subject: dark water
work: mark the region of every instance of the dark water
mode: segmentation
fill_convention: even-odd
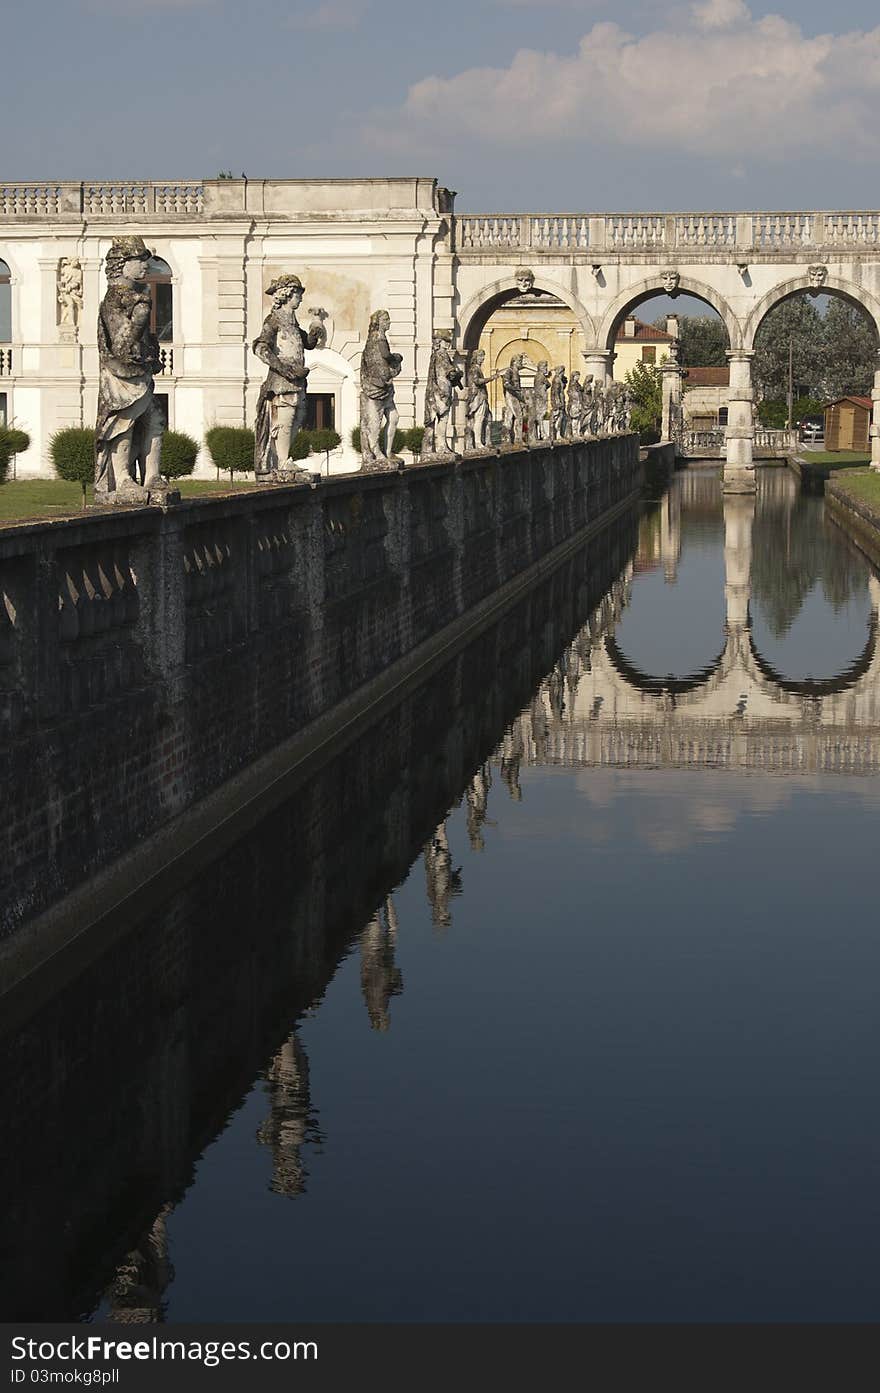
[[[717,475],[697,470],[677,477],[668,495],[578,557],[171,901],[138,924],[3,1040],[5,1317],[117,1316],[187,1320],[491,1321],[876,1320],[880,1314],[880,1161],[877,865],[880,753],[880,656],[874,653],[878,585],[866,563],[784,470],[763,470],[758,501],[722,500]]]

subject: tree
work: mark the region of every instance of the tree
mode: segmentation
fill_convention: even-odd
[[[824,398],[834,399],[847,394],[868,395],[872,389],[878,349],[877,334],[873,324],[865,312],[834,295],[830,298],[823,323],[825,356]]]
[[[183,477],[192,474],[197,459],[199,448],[198,442],[186,433],[166,430],[162,438],[160,472],[169,479]]]
[[[824,355],[825,349],[822,317],[813,301],[805,295],[790,298],[775,306],[762,322],[756,334],[753,367],[754,381],[760,397],[772,400],[783,400],[787,398],[789,367],[789,342],[792,346],[792,373],[795,395],[824,396]]]
[[[86,507],[86,487],[94,481],[95,471],[95,429],[71,426],[59,430],[50,438],[50,454],[58,476],[68,481],[81,483],[82,491],[82,508]]]
[[[718,315],[684,316],[679,319],[680,360],[683,367],[727,367],[728,334],[723,322]],[[666,330],[666,316],[654,320],[654,327]]]
[[[235,472],[245,472],[254,468],[255,437],[252,429],[245,427],[221,426],[217,425],[210,428],[205,435],[205,441],[216,468],[218,480],[221,469],[229,470],[231,483]]]
[[[654,443],[659,437],[662,421],[662,373],[659,365],[637,362],[632,369],[627,372],[625,379],[633,399],[632,415],[631,419],[633,429],[638,431],[643,443]]]

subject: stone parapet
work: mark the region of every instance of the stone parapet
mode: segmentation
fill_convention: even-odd
[[[0,819],[0,937],[151,835],[273,748],[370,705],[376,691],[510,597],[637,493],[641,477],[637,436],[618,436],[539,449],[475,455],[394,472],[343,476],[314,487],[282,487],[192,500],[168,512],[134,507],[0,529],[0,775],[6,794]]]

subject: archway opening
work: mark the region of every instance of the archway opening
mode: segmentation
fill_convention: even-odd
[[[670,431],[719,432],[727,426],[730,378],[727,352],[731,345],[728,330],[720,313],[709,301],[691,293],[677,292],[673,295],[650,289],[623,306],[611,327],[607,347],[613,351],[612,373],[615,380],[628,382],[635,400],[633,422],[646,442],[659,438],[663,412],[662,368],[664,364],[676,359],[681,370],[680,392],[676,392]]]
[[[483,372],[491,379],[488,387],[490,408],[495,419],[500,419],[503,406],[503,388],[499,377],[517,354],[524,356],[520,379],[524,387],[531,388],[538,363],[546,361],[550,369],[563,365],[568,379],[573,370],[582,371],[585,344],[582,324],[573,308],[553,292],[524,282],[521,286],[503,290],[489,300],[473,315],[465,329],[463,347],[469,357],[477,348],[484,352]]]
[[[803,443],[810,448],[870,456],[871,395],[878,352],[878,330],[872,315],[854,298],[835,289],[820,292],[798,289],[780,297],[765,313],[755,331],[752,371],[759,420],[764,426],[797,428]]]
[[[172,269],[162,258],[155,256],[151,258],[145,282],[149,289],[151,300],[151,322],[150,326],[160,343],[173,343],[174,336]]]

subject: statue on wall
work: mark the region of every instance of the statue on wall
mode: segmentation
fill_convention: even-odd
[[[827,280],[828,274],[827,266],[816,264],[808,267],[808,277],[811,291],[818,292],[823,288]]]
[[[558,366],[554,369],[550,387],[550,437],[552,441],[560,439],[565,435],[566,427],[566,392],[567,380],[564,366]]]
[[[316,325],[306,333],[298,322],[296,312],[303,298],[304,286],[296,275],[284,274],[275,278],[265,292],[272,297],[273,307],[264,321],[260,335],[253,343],[253,352],[270,369],[258,397],[255,431],[254,465],[257,482],[264,483],[284,481],[310,480],[310,473],[291,458],[291,450],[305,419],[307,406],[306,383],[309,371],[305,364],[305,350],[316,348],[317,342]]]
[[[679,292],[680,278],[680,274],[676,271],[665,271],[661,278],[661,284],[663,289],[666,294],[674,297]]]
[[[361,359],[360,372],[360,420],[362,463],[365,470],[399,466],[403,461],[393,454],[393,443],[399,417],[396,407],[393,380],[401,371],[402,355],[391,352],[387,336],[390,325],[390,316],[386,310],[380,308],[371,315],[367,337]],[[384,428],[385,435],[384,448],[382,437]]]
[[[502,420],[503,435],[511,445],[521,445],[523,441],[523,423],[525,404],[525,396],[521,381],[521,370],[526,360],[526,354],[516,354],[502,374],[504,405]]]
[[[581,394],[581,413],[578,431],[580,435],[585,437],[591,435],[591,426],[594,389],[593,385],[594,381],[593,374],[587,374],[583,380]]]
[[[477,348],[471,356],[466,375],[466,397],[465,451],[487,448],[491,442],[488,437],[491,418],[487,387],[488,383],[501,375],[497,373],[486,376],[483,371],[483,364],[485,360],[485,351]]]
[[[59,263],[57,296],[59,307],[59,325],[74,330],[78,325],[83,306],[83,273],[80,260],[76,257],[62,257]]]
[[[580,430],[580,425],[582,414],[582,388],[580,382],[580,374],[578,370],[573,370],[569,379],[567,412],[568,420],[568,435],[573,438],[577,436]]]
[[[329,317],[328,311],[320,306],[308,310],[310,318],[309,333],[310,337],[314,339],[313,348],[318,349],[326,348],[328,343],[328,333],[325,322]]]
[[[550,381],[549,363],[545,360],[541,360],[537,364],[533,386],[527,394],[528,415],[527,420],[529,438],[533,441],[544,439],[544,421],[546,416]]]
[[[159,473],[164,422],[154,399],[154,375],[160,368],[158,341],[150,329],[151,299],[148,287],[143,283],[152,255],[140,236],[125,236],[113,240],[105,260],[108,287],[99,311],[97,333],[99,360],[99,383],[95,449],[95,501],[138,502],[167,499],[169,486]]]
[[[425,431],[423,453],[451,457],[453,453],[453,411],[455,400],[455,389],[463,384],[462,374],[455,362],[455,356],[449,331],[435,331],[432,343],[432,353],[427,375],[424,419]]]

